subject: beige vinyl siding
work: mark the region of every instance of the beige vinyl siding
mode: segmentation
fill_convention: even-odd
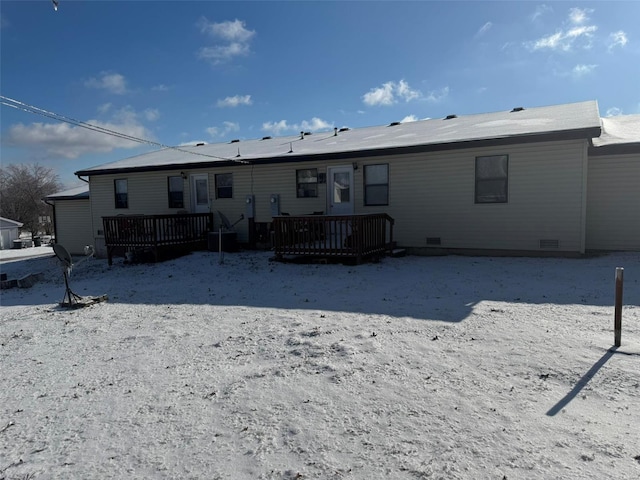
[[[94,245],[94,239],[92,233],[92,223],[90,203],[89,199],[76,199],[72,200],[55,200],[56,220],[56,242],[62,245],[71,255],[84,255],[84,247],[88,245]]]
[[[443,248],[462,249],[487,249],[540,251],[540,239],[558,240],[558,251],[577,252],[581,250],[582,228],[581,218],[583,189],[582,175],[585,145],[583,141],[570,141],[438,152],[390,160],[390,204],[384,210],[396,220],[394,234],[400,246],[419,248],[426,247],[426,237],[440,237]],[[475,159],[478,155],[509,155],[508,190],[508,202],[500,204],[475,204]],[[377,211],[382,207],[371,207],[371,211]],[[378,158],[370,163],[381,162]]]
[[[476,149],[466,149],[420,154],[383,156],[349,159],[327,162],[292,162],[262,165],[243,165],[187,171],[186,174],[208,172],[212,212],[220,210],[234,223],[246,212],[246,194],[255,195],[256,222],[271,222],[271,194],[280,195],[281,211],[292,215],[307,214],[318,211],[327,212],[326,184],[318,184],[318,197],[296,198],[296,169],[317,168],[319,173],[326,173],[328,167],[357,165],[354,175],[355,213],[387,213],[395,219],[394,238],[400,247],[427,248],[426,237],[441,237],[443,248],[540,251],[540,239],[558,241],[560,252],[580,252],[583,248],[584,227],[583,214],[584,184],[583,173],[586,157],[586,140],[571,141],[536,143]],[[91,177],[91,194],[96,228],[102,229],[101,217],[106,215],[175,213],[175,209],[168,209],[167,176],[181,173],[168,171]],[[475,204],[475,159],[478,155],[509,155],[508,202],[501,204]],[[389,163],[389,206],[364,206],[363,189],[363,165]],[[215,199],[215,173],[233,173],[233,199]],[[117,178],[128,178],[129,209],[114,209],[113,182]],[[248,241],[248,222],[246,218],[236,225],[239,241]],[[185,180],[185,208],[190,209],[189,183]]]
[[[600,250],[640,250],[640,154],[630,155],[595,156],[589,157],[588,180],[587,223],[587,249]]]

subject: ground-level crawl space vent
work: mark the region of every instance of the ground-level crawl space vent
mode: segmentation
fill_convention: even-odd
[[[426,240],[426,244],[428,245],[432,245],[437,246],[441,245],[441,238],[439,237],[427,237]]]
[[[540,239],[539,242],[540,249],[558,249],[559,247],[559,240],[555,239]]]

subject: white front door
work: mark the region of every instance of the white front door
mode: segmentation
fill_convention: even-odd
[[[191,206],[192,213],[206,213],[210,212],[209,195],[208,174],[193,174],[190,176]]]
[[[327,173],[327,210],[329,215],[354,214],[354,191],[353,166],[344,166],[342,167],[329,167]]]

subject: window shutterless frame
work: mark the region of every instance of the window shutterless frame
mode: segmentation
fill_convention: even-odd
[[[495,155],[491,156],[486,156],[476,157],[475,162],[475,204],[498,203],[507,203],[508,199],[508,155]]]
[[[384,206],[389,204],[389,164],[377,164],[375,165],[364,165],[364,202],[365,206]]]
[[[296,170],[296,194],[297,198],[318,197],[318,172],[316,168],[311,168],[309,169],[304,169]]]
[[[169,176],[168,179],[168,198],[169,208],[184,208],[184,181],[181,176]]]
[[[115,208],[118,209],[128,208],[128,184],[127,179],[114,179],[114,186]]]
[[[227,173],[223,174],[215,174],[216,192],[216,198],[220,199],[223,198],[233,198],[233,173]]]

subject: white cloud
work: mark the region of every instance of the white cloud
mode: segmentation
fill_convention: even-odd
[[[408,83],[403,80],[399,80],[401,81],[397,84],[396,91],[398,96],[405,100],[405,103],[420,97],[422,95],[419,91],[411,89],[408,84]]]
[[[571,26],[568,28],[562,28],[552,34],[548,35],[528,44],[529,48],[533,50],[539,50],[546,49],[562,51],[570,51],[576,46],[581,46],[587,49],[591,47],[593,35],[599,28],[595,25],[584,25],[589,19],[588,14],[594,10],[587,9],[571,8],[567,22]]]
[[[440,102],[445,99],[449,95],[449,91],[450,91],[448,86],[446,86],[439,90],[435,91],[430,91],[426,97],[424,98],[428,101],[432,103],[436,103]]]
[[[246,43],[250,41],[255,34],[255,31],[249,30],[245,27],[245,22],[241,21],[237,19],[233,21],[226,21],[218,23],[209,22],[205,17],[203,17],[198,21],[202,33],[206,33],[213,37],[217,37],[229,42],[235,42]]]
[[[160,85],[153,86],[151,89],[152,91],[163,92],[167,91],[171,88],[163,84],[158,84]]]
[[[493,25],[492,22],[488,21],[476,32],[475,37],[477,38],[484,35],[487,31],[491,29],[492,25]]]
[[[207,34],[215,39],[219,39],[224,43],[201,48],[199,52],[199,57],[209,61],[214,64],[219,64],[229,61],[235,57],[248,55],[250,52],[250,43],[256,32],[246,28],[244,22],[239,20],[221,22],[217,23],[209,22],[204,16],[199,20],[198,24],[202,33]]]
[[[372,106],[380,105],[385,106],[389,106],[397,103],[398,99],[402,99],[406,102],[419,98],[422,96],[420,91],[412,89],[406,81],[400,80],[398,83],[391,81],[385,83],[379,87],[373,88],[362,97],[363,102],[367,105]]]
[[[609,51],[618,46],[623,48],[628,42],[628,37],[624,31],[620,30],[609,35],[609,43],[608,47]]]
[[[251,95],[246,95],[242,96],[240,95],[236,95],[232,97],[226,97],[225,99],[221,99],[217,101],[217,106],[221,108],[226,107],[236,107],[240,105],[252,105]]]
[[[573,24],[577,25],[581,25],[589,19],[588,14],[593,13],[593,9],[589,9],[571,8],[569,12],[569,21]]]
[[[412,115],[405,116],[401,121],[401,123],[408,123],[418,121],[418,117],[414,116],[416,115],[410,114]]]
[[[310,122],[305,120],[301,122],[300,126],[300,130],[307,131],[314,131],[325,130],[333,128],[333,124],[325,121],[317,117],[313,117]]]
[[[127,91],[126,81],[124,76],[118,73],[102,72],[98,78],[93,77],[85,81],[84,85],[89,88],[104,89],[111,93],[121,95],[126,93]]]
[[[160,113],[158,109],[153,109],[149,108],[145,110],[144,110],[143,114],[148,121],[155,121],[159,119],[160,117]]]
[[[112,107],[112,103],[105,103],[103,104],[98,106],[97,110],[98,112],[99,113],[103,115],[107,113],[111,108]]]
[[[109,152],[118,148],[134,148],[140,146],[140,143],[109,135],[65,123],[34,123],[27,125],[20,123],[10,127],[8,135],[8,142],[13,145],[30,148],[45,150],[49,155],[73,159],[85,154]],[[117,112],[110,121],[87,120],[86,123],[133,137],[152,140],[154,135],[137,120],[138,115],[129,107]]]
[[[298,132],[303,131],[311,131],[313,132],[323,130],[332,129],[334,125],[317,117],[313,117],[310,121],[304,120],[300,123],[289,124],[285,119],[278,122],[263,122],[261,130],[271,133],[275,135],[280,135],[288,131]]]
[[[622,114],[623,113],[621,108],[616,107],[612,107],[606,110],[606,117],[617,116]]]
[[[241,130],[240,129],[239,123],[236,122],[224,121],[223,124],[225,127],[225,132],[237,131]]]
[[[592,65],[579,64],[574,67],[572,71],[573,76],[578,78],[589,74],[593,72],[597,65],[591,64]]]
[[[222,128],[213,126],[206,129],[205,128],[205,132],[210,135],[210,137],[214,138],[219,137],[223,137],[232,132],[236,132],[240,130],[240,126],[239,123],[227,121],[224,121]]]
[[[265,131],[270,132],[276,135],[279,135],[288,130],[292,129],[296,130],[296,128],[287,124],[286,120],[282,120],[278,122],[264,122],[262,125],[262,130]]]
[[[552,12],[553,11],[552,7],[543,4],[537,6],[535,11],[530,17],[532,22],[537,20],[537,19],[543,15],[548,12]]]

